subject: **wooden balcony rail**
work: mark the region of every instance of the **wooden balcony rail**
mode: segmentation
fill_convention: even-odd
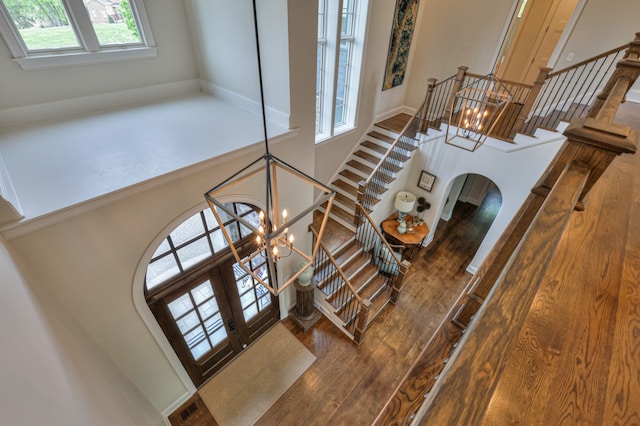
[[[518,132],[532,136],[538,128],[554,130],[561,121],[568,122],[575,118],[594,114],[592,105],[597,111],[606,98],[610,87],[605,87],[606,83],[617,79],[622,71],[616,65],[622,61],[635,62],[640,54],[640,32],[633,41],[563,69],[553,72],[551,68],[541,67],[540,72],[532,86],[516,82],[500,80],[514,97],[506,111],[492,130],[490,136],[511,143]],[[425,101],[420,113],[420,131],[425,133],[428,128],[439,129],[440,123],[448,121],[452,111],[455,92],[486,76],[468,72],[468,67],[460,66],[456,75],[438,84],[434,79],[429,79]],[[445,99],[444,108],[436,102]],[[441,93],[446,86],[446,96]]]
[[[479,313],[479,317],[460,341],[461,348],[455,358],[450,360],[442,373],[442,378],[436,390],[432,391],[416,417],[424,424],[443,425],[461,425],[478,424],[493,395],[493,390],[498,382],[504,361],[524,320],[560,238],[590,173],[589,165],[573,161],[565,170],[546,200],[528,232],[520,248],[512,259],[495,293]]]
[[[474,313],[476,317],[459,343],[460,349],[444,368],[441,381],[437,383],[416,416],[416,424],[477,424],[483,415],[502,372],[502,365],[515,337],[519,331],[568,219],[574,209],[586,196],[616,155],[636,152],[638,135],[629,128],[612,124],[618,107],[640,72],[640,61],[636,57],[618,64],[616,73],[606,87],[607,96],[595,116],[575,120],[565,131],[568,140],[549,167],[492,253],[477,273],[481,276],[472,289],[473,298],[478,301],[486,300]]]
[[[480,424],[496,385],[500,380],[503,364],[521,327],[566,224],[573,211],[583,209],[585,198],[615,157],[624,153],[636,153],[639,135],[631,129],[613,122],[618,108],[640,73],[640,38],[637,34],[624,60],[618,62],[615,71],[586,118],[574,119],[564,133],[567,139],[467,287],[466,294],[458,300],[414,365],[414,371],[406,376],[412,381],[400,385],[376,420],[376,424]]]

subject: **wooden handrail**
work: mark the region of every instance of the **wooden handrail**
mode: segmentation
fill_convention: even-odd
[[[580,162],[572,162],[567,167],[546,200],[522,243],[510,262],[510,266],[489,301],[481,308],[483,312],[461,340],[461,348],[443,370],[441,381],[437,384],[416,416],[418,424],[449,425],[463,425],[478,424],[484,413],[502,372],[504,361],[523,323],[546,270],[590,173],[590,166]]]
[[[410,128],[414,121],[418,119],[418,114],[422,107],[422,105],[418,110],[418,111],[407,123],[384,155],[380,160],[371,173],[367,179],[362,183],[360,185],[365,187],[369,185],[374,177],[380,170],[382,166],[386,160],[392,153],[402,137],[405,135],[406,131]]]
[[[402,262],[400,258],[396,255],[393,249],[389,244],[373,220],[364,207],[360,203],[356,201],[356,215],[359,209],[360,213],[361,212],[370,224],[372,228],[388,250],[389,250],[393,258],[400,267]]]
[[[585,60],[579,62],[570,66],[553,72],[548,74],[547,77],[549,79],[568,72],[581,67],[590,63],[606,57],[615,53],[617,53],[627,48],[629,45],[628,43],[621,46],[617,47]]]
[[[532,85],[514,81],[502,79],[503,78],[497,78],[497,80],[501,83],[505,85],[510,85],[517,86],[530,89],[532,88]],[[481,79],[485,79],[488,77],[485,75],[478,74],[474,73],[468,72],[465,74],[470,77]]]

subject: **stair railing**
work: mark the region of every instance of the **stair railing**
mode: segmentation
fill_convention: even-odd
[[[563,69],[550,73],[551,69],[542,67],[536,82],[543,82],[542,86],[533,103],[525,108],[521,113],[519,125],[513,131],[529,135],[533,135],[537,128],[554,130],[559,121],[569,121],[577,117],[585,117],[589,109],[597,100],[596,95],[601,92],[604,97],[607,92],[603,90],[605,83],[613,81],[613,74],[619,61],[623,60],[636,52],[640,43],[640,33],[637,33],[633,41]],[[599,104],[607,98],[601,98]]]
[[[367,211],[372,211],[372,208],[379,200],[381,196],[387,189],[386,185],[396,173],[402,169],[406,156],[410,154],[410,150],[402,147],[414,147],[420,124],[420,118],[419,116],[422,106],[415,115],[411,118],[380,160],[367,179],[360,182],[357,195],[357,202],[361,204]],[[358,226],[358,220],[359,216],[356,212],[354,219],[354,223]]]
[[[538,128],[555,131],[556,127],[560,121],[569,121],[575,118],[586,116],[593,103],[603,103],[605,98],[596,99],[596,95],[601,92],[606,97],[605,83],[611,80],[617,64],[620,60],[637,55],[640,42],[640,33],[637,33],[634,41],[552,73],[552,68],[541,68],[538,76],[533,84],[529,85],[500,79],[513,96],[513,100],[490,134],[494,138],[512,142],[516,134],[520,133],[532,136]],[[428,79],[425,101],[420,113],[421,119],[420,132],[426,133],[428,128],[440,129],[440,125],[449,120],[455,93],[485,76],[469,73],[467,67],[460,66],[457,74],[439,83],[434,79]]]
[[[467,66],[460,66],[456,75],[450,77],[438,83],[435,79],[428,79],[427,93],[423,107],[420,113],[421,120],[420,125],[420,132],[427,134],[429,128],[441,130],[441,124],[449,122],[456,93],[463,88],[488,77],[480,74],[469,73]],[[517,122],[521,112],[531,97],[533,86],[505,80],[499,80],[514,98],[491,131],[490,136],[509,142],[513,141],[512,130]]]
[[[401,255],[395,251],[384,237],[380,230],[366,210],[360,203],[356,203],[356,213],[359,225],[356,230],[356,240],[360,242],[366,251],[370,252],[374,263],[386,281],[385,285],[389,290],[388,300],[375,313],[371,320],[380,312],[384,309],[389,302],[395,304],[401,294],[407,272],[411,265],[409,261],[403,260]]]
[[[323,282],[333,296],[335,305],[340,306],[340,312],[341,316],[336,315],[334,319],[341,322],[345,330],[352,336],[354,341],[359,344],[364,340],[365,333],[369,322],[369,315],[372,304],[370,300],[361,297],[332,255],[331,250],[326,247],[321,239],[319,249],[313,264],[314,274],[314,279],[318,282]],[[317,238],[317,232],[313,227],[309,227],[313,235],[314,245]],[[342,321],[340,317],[348,318],[347,321]]]

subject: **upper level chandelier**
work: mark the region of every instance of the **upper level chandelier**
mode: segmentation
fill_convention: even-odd
[[[482,77],[455,93],[452,102],[451,113],[447,127],[446,143],[470,151],[474,151],[483,144],[503,114],[508,104],[513,97],[507,88],[492,74]]]
[[[335,195],[335,191],[299,170],[274,156],[269,150],[260,50],[258,22],[256,8],[256,0],[253,0],[253,16],[255,33],[265,154],[260,157],[205,193],[205,197],[239,266],[275,295],[279,294],[312,264],[318,249]],[[234,194],[240,194],[258,186],[264,186],[264,198],[258,201],[265,207],[259,216],[259,220],[252,221],[235,213],[221,198]],[[309,255],[295,245],[295,239],[290,229],[293,225],[302,220],[324,203],[326,203],[318,235]],[[282,206],[280,195],[293,191],[300,194],[302,186],[309,194],[319,193],[314,203],[293,214]],[[247,256],[243,247],[238,247],[237,230],[229,228],[225,225],[227,214],[255,234],[255,248]],[[295,266],[296,270],[288,279],[284,280],[277,275],[276,264],[282,257],[297,256],[301,261],[288,264]],[[256,273],[250,262],[262,255],[266,260],[268,274]]]

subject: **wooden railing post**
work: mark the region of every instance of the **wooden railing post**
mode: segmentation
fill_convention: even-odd
[[[468,67],[466,66],[459,66],[457,74],[453,85],[451,91],[449,99],[446,106],[444,117],[448,122],[450,118],[453,108],[453,104],[455,100],[455,95],[462,87]]]
[[[630,79],[629,89],[633,85],[640,74],[640,32],[635,34],[635,39],[629,45],[624,57],[617,63],[615,72],[603,90],[596,98],[587,115],[589,117],[596,117],[602,107],[605,103],[618,79],[626,77]]]
[[[427,92],[423,106],[423,107],[419,115],[419,126],[418,131],[421,133],[426,134],[428,129],[430,120],[429,117],[429,113],[437,79],[433,78],[429,78],[427,85]]]
[[[359,311],[356,320],[356,324],[354,334],[354,340],[357,344],[361,344],[363,342],[365,334],[367,327],[368,319],[372,305],[372,301],[366,299],[361,302]]]
[[[547,67],[540,67],[540,71],[524,104],[509,135],[509,139],[513,139],[517,133],[521,132],[523,128],[528,116],[532,109],[534,104],[536,101],[546,80],[548,75],[552,69]]]
[[[406,275],[409,269],[411,264],[407,260],[403,260],[399,267],[398,275],[394,279],[391,284],[391,290],[390,299],[391,303],[395,304],[398,300],[403,288]]]

